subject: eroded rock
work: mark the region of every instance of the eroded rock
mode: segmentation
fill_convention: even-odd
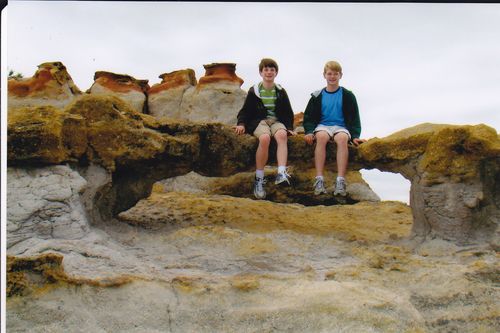
[[[180,109],[181,119],[198,122],[214,122],[232,125],[236,124],[236,117],[243,104],[247,93],[240,88],[244,81],[235,74],[236,64],[230,63],[212,63],[214,64],[203,65],[206,71],[205,76],[201,77],[196,87],[190,87],[184,93]]]
[[[423,124],[401,131],[382,139],[373,139],[362,145],[359,150],[360,159],[368,166],[375,167],[380,170],[400,173],[411,182],[410,203],[414,216],[414,233],[421,236],[430,235],[461,242],[465,242],[475,239],[491,238],[497,231],[500,219],[500,140],[498,135],[494,129],[485,125],[466,126],[434,124]]]
[[[190,69],[186,69],[162,74],[158,77],[162,79],[161,83],[153,85],[148,92],[148,102],[149,114],[157,118],[166,117],[176,119],[188,119],[181,112],[181,104],[183,96],[187,89],[193,87],[197,84],[194,70]]]
[[[16,79],[8,79],[8,105],[9,111],[14,108],[36,106],[52,106],[56,108],[62,108],[69,104],[81,95],[81,91],[74,83],[65,66],[60,62],[47,62],[39,65],[37,70],[32,78]]]
[[[363,179],[359,171],[349,171],[346,176],[348,194],[346,198],[340,198],[332,196],[335,174],[329,170],[324,173],[327,180],[327,194],[319,195],[313,195],[313,183],[315,175],[315,169],[301,170],[290,166],[289,170],[292,186],[281,186],[273,184],[277,170],[273,167],[266,167],[265,175],[269,182],[265,185],[267,201],[286,203],[299,203],[305,205],[326,205],[352,203],[363,201],[380,201],[379,197]],[[227,177],[204,177],[193,171],[185,175],[163,180],[154,185],[158,191],[171,192],[180,192],[218,194],[249,198],[254,198],[253,188],[255,173],[251,172],[240,173]]]
[[[80,202],[79,195],[88,183],[78,173],[63,165],[58,165],[39,169],[8,168],[7,175],[7,231],[9,235],[7,242],[7,247],[31,238],[48,239],[52,238],[69,239],[80,239],[89,232],[89,225],[84,208]]]
[[[115,96],[120,98],[129,104],[137,112],[141,113],[147,111],[146,93],[149,89],[148,80],[139,80],[129,75],[112,73],[113,72],[99,71],[94,74],[94,82],[89,90],[90,94],[95,95]]]

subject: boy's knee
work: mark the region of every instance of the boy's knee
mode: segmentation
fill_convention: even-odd
[[[318,144],[322,144],[326,145],[330,139],[330,137],[327,132],[323,131],[320,131],[315,133],[316,140]]]
[[[277,142],[286,142],[287,138],[287,134],[286,130],[278,130],[275,134],[274,136]]]
[[[264,135],[259,136],[259,143],[265,145],[269,145],[270,141],[271,141],[271,139],[270,135],[266,134],[262,134]]]
[[[347,145],[349,138],[350,137],[346,134],[348,133],[340,132],[334,136],[334,141],[338,144],[345,144]]]

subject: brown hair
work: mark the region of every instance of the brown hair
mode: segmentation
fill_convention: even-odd
[[[329,70],[335,71],[341,73],[342,73],[342,68],[340,64],[336,61],[329,61],[325,64],[324,69],[324,73],[328,72],[326,71]]]
[[[277,73],[278,71],[278,64],[273,59],[269,58],[263,58],[260,63],[259,66],[259,72],[263,72],[262,71],[264,68],[265,67],[275,68]]]

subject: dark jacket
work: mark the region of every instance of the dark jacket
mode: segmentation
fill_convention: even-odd
[[[342,97],[343,101],[342,110],[346,127],[351,135],[351,139],[359,138],[361,131],[361,125],[358,107],[356,99],[353,93],[345,88],[341,87],[343,93]],[[304,114],[303,123],[304,129],[306,134],[312,134],[317,125],[320,123],[322,114],[321,109],[321,95],[322,89],[312,93]]]
[[[258,83],[249,89],[247,96],[243,105],[237,116],[237,124],[245,126],[245,132],[248,134],[253,134],[260,121],[267,118],[267,111],[260,97]],[[275,113],[279,122],[283,123],[286,128],[293,131],[294,114],[287,94],[284,88],[277,84],[275,84],[277,97],[275,107]]]

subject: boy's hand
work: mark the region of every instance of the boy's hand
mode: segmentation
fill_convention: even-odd
[[[353,142],[355,146],[358,146],[363,143],[366,142],[366,139],[362,139],[356,138],[352,140],[354,141]]]
[[[233,127],[236,134],[241,135],[239,134],[244,134],[245,132],[245,127],[241,125],[239,125],[234,127]]]
[[[312,134],[308,134],[304,136],[304,138],[307,144],[312,145],[315,139],[315,136]]]

